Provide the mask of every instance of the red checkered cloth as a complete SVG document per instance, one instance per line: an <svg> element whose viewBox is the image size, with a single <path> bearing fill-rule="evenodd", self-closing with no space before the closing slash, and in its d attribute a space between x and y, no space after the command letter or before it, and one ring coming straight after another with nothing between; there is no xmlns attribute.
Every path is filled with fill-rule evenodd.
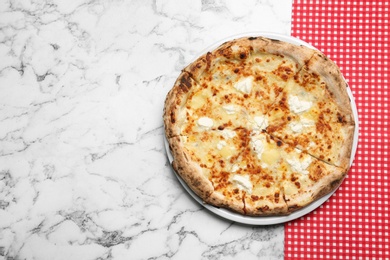
<svg viewBox="0 0 390 260"><path fill-rule="evenodd" d="M389 1L312 1L294 0L292 18L292 35L305 41L318 48L338 64L352 91L358 109L360 128L358 148L353 165L341 187L328 201L315 211L299 219L285 225L285 259L390 259L389 222L389 183L390 179L389 162L389 40Z"/></svg>

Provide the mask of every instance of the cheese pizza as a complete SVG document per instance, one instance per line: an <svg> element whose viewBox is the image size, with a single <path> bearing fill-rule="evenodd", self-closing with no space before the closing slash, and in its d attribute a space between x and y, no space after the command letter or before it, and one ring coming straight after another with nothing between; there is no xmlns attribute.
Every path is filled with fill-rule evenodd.
<svg viewBox="0 0 390 260"><path fill-rule="evenodd" d="M337 188L349 170L355 123L345 81L335 63L317 50L263 37L246 37L226 42L214 50L203 55L184 68L166 98L163 116L166 136L173 159L173 168L196 194L206 203L250 216L285 215L308 205Z"/></svg>

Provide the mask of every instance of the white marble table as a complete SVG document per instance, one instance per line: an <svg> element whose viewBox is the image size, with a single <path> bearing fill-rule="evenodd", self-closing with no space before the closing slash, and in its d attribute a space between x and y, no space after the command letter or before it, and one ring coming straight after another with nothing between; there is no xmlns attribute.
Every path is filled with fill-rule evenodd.
<svg viewBox="0 0 390 260"><path fill-rule="evenodd" d="M0 259L258 259L283 259L283 225L257 227L239 224L218 217L204 209L187 194L174 175L167 159L163 143L162 109L165 96L182 68L206 47L216 41L234 34L253 31L264 31L289 35L291 19L291 0L275 1L158 1L115 1L55 0L51 1L0 1Z"/></svg>

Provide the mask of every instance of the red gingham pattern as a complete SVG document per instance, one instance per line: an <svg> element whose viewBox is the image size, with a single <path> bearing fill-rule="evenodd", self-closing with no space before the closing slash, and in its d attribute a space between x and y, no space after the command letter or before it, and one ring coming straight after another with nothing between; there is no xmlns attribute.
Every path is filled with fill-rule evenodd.
<svg viewBox="0 0 390 260"><path fill-rule="evenodd" d="M285 259L390 259L389 222L389 181L390 177L389 166L389 39L389 1L313 1L293 0L292 35L309 43L322 51L339 65L352 90L358 110L360 127L359 143L353 166L339 190L324 204L317 210L299 219L285 225Z"/></svg>

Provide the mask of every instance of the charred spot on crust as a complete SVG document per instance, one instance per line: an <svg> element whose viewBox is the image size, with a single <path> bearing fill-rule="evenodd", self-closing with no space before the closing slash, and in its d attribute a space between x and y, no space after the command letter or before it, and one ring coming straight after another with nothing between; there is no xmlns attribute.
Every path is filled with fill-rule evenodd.
<svg viewBox="0 0 390 260"><path fill-rule="evenodd" d="M248 40L253 41L251 40L255 40L259 37L249 37Z"/></svg>
<svg viewBox="0 0 390 260"><path fill-rule="evenodd" d="M207 70L210 68L211 64L212 56L211 58L212 54L211 52L207 52L206 57L206 64L207 64L206 66Z"/></svg>
<svg viewBox="0 0 390 260"><path fill-rule="evenodd" d="M188 92L189 90L192 86L191 81L189 76L185 76L181 78L180 83L181 83L180 85L181 89L185 92Z"/></svg>
<svg viewBox="0 0 390 260"><path fill-rule="evenodd" d="M237 69L236 67L234 70L234 73L238 73L239 71L238 67Z"/></svg>
<svg viewBox="0 0 390 260"><path fill-rule="evenodd" d="M338 186L340 182L340 180L335 180L330 184L332 188L334 188Z"/></svg>
<svg viewBox="0 0 390 260"><path fill-rule="evenodd" d="M278 140L277 142L277 146L280 146L278 147L282 146L282 141Z"/></svg>
<svg viewBox="0 0 390 260"><path fill-rule="evenodd" d="M240 59L245 59L247 56L247 54L243 52L241 53L240 53L239 57L240 55Z"/></svg>
<svg viewBox="0 0 390 260"><path fill-rule="evenodd" d="M346 121L345 117L338 112L337 114L337 118L339 123L346 123Z"/></svg>
<svg viewBox="0 0 390 260"><path fill-rule="evenodd" d="M194 180L193 184L196 188L197 187L201 185L201 183L197 178L196 180Z"/></svg>
<svg viewBox="0 0 390 260"><path fill-rule="evenodd" d="M277 191L274 195L274 200L277 204L279 201L279 194Z"/></svg>
<svg viewBox="0 0 390 260"><path fill-rule="evenodd" d="M171 123L173 123L173 125L176 121L174 112L172 112L170 113Z"/></svg>
<svg viewBox="0 0 390 260"><path fill-rule="evenodd" d="M257 210L263 212L265 212L269 210L269 206L267 205L262 207L257 207Z"/></svg>

